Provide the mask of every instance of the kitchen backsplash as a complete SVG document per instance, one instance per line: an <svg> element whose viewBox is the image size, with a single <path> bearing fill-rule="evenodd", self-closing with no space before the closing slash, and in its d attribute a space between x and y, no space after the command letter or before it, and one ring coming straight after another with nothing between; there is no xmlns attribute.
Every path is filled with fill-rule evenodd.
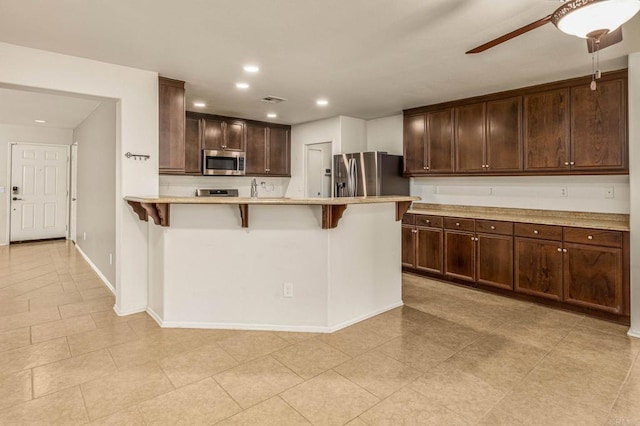
<svg viewBox="0 0 640 426"><path fill-rule="evenodd" d="M252 177L247 176L239 177L179 176L160 175L159 192L161 196L194 196L196 189L238 189L240 197L249 197ZM290 178L255 177L258 184L258 197L283 197L286 192L289 185Z"/></svg>
<svg viewBox="0 0 640 426"><path fill-rule="evenodd" d="M411 184L411 195L420 196L425 203L496 207L592 212L628 214L630 208L629 175L603 175L601 176L559 176L519 177L451 177L413 178Z"/></svg>

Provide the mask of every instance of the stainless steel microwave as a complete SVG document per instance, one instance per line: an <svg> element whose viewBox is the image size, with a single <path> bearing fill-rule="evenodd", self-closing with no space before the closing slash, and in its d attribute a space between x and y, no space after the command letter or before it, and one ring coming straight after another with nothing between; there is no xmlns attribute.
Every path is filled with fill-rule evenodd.
<svg viewBox="0 0 640 426"><path fill-rule="evenodd" d="M245 175L245 152L212 150L203 150L202 171L203 175Z"/></svg>

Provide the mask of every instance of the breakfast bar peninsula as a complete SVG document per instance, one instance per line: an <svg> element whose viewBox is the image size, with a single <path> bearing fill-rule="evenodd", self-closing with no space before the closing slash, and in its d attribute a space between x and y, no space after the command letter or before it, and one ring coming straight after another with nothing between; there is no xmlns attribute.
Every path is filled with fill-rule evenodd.
<svg viewBox="0 0 640 426"><path fill-rule="evenodd" d="M342 198L275 198L131 197L125 198L140 219L148 222L149 275L148 312L164 327L221 328L292 331L331 332L401 305L401 216L418 197L400 196Z"/></svg>

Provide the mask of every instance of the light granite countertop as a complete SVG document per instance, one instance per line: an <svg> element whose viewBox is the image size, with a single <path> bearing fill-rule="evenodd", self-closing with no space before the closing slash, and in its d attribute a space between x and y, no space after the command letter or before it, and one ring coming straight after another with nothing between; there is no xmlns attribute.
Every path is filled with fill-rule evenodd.
<svg viewBox="0 0 640 426"><path fill-rule="evenodd" d="M412 208L406 213L466 218L470 218L552 225L601 229L606 230L629 231L629 214L621 214L597 213L525 209L468 206L458 205L445 205L421 203L413 203Z"/></svg>
<svg viewBox="0 0 640 426"><path fill-rule="evenodd" d="M410 202L419 201L421 197L405 196L385 196L363 197L318 198L263 198L259 197L255 198L247 197L184 197L176 196L142 197L129 196L124 199L130 201L151 204L236 204L259 205L339 205L362 204L370 204L400 202Z"/></svg>

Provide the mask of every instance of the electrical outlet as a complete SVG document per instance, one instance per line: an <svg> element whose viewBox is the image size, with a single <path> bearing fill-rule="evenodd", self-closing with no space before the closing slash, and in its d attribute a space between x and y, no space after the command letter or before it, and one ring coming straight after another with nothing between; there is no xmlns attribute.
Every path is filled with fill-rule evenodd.
<svg viewBox="0 0 640 426"><path fill-rule="evenodd" d="M563 188L560 188L561 197L567 197L568 195L568 189L565 187L561 187Z"/></svg>
<svg viewBox="0 0 640 426"><path fill-rule="evenodd" d="M284 284L283 282L283 295L285 298L289 298L293 297L293 283L289 283L285 282Z"/></svg>
<svg viewBox="0 0 640 426"><path fill-rule="evenodd" d="M87 236L85 231L84 233L83 231L83 240L86 241Z"/></svg>
<svg viewBox="0 0 640 426"><path fill-rule="evenodd" d="M606 187L604 191L604 198L608 199L612 199L615 198L614 187Z"/></svg>
<svg viewBox="0 0 640 426"><path fill-rule="evenodd" d="M109 255L109 264L112 265L113 265L113 255L111 252Z"/></svg>

